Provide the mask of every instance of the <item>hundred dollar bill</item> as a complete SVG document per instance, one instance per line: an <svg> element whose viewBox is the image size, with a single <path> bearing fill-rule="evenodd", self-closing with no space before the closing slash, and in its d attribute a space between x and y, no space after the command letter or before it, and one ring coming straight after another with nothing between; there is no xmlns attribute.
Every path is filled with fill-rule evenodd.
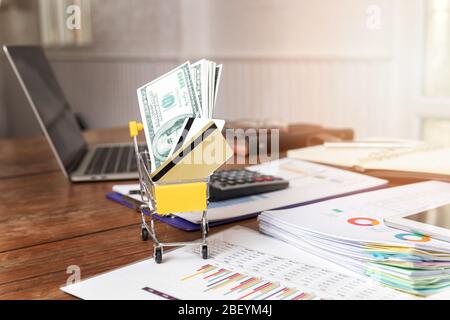
<svg viewBox="0 0 450 320"><path fill-rule="evenodd" d="M209 92L208 101L209 106L208 113L208 117L212 117L211 116L213 112L214 104L214 99L215 79L216 67L216 63L212 61L208 61L209 81Z"/></svg>
<svg viewBox="0 0 450 320"><path fill-rule="evenodd" d="M197 62L196 62L191 65L191 71L192 79L194 84L194 88L196 92L202 113L202 117L209 117L209 111L208 113L209 108L207 96L208 96L208 88L207 84L208 76L207 60L203 59Z"/></svg>
<svg viewBox="0 0 450 320"><path fill-rule="evenodd" d="M201 112L191 77L190 68L190 63L186 62L166 74L147 84L141 87L137 90L138 100L147 143L150 155L152 168L152 172L158 168L169 156L173 143L176 143L176 139L179 135L184 121L187 117L197 117L201 116Z"/></svg>

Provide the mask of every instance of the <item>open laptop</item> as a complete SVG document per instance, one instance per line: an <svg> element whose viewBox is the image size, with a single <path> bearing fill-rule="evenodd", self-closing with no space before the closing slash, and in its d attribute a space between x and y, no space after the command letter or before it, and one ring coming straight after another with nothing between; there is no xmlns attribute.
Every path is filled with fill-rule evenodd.
<svg viewBox="0 0 450 320"><path fill-rule="evenodd" d="M88 146L83 136L80 128L48 61L42 48L38 46L3 46L4 51L25 94L53 151L64 174L73 182L105 180L122 180L138 178L137 166L134 149L132 143L112 144L107 144Z"/></svg>

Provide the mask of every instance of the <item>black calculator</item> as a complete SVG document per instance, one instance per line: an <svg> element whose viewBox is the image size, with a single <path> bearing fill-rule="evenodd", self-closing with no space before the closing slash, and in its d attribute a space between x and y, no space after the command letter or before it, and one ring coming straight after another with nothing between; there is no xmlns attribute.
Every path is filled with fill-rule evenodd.
<svg viewBox="0 0 450 320"><path fill-rule="evenodd" d="M274 191L285 189L289 186L289 182L284 179L270 175L266 175L253 171L245 169L238 169L236 170L227 170L215 172L210 178L209 191L209 198L211 202L219 201L246 196L259 194Z"/></svg>

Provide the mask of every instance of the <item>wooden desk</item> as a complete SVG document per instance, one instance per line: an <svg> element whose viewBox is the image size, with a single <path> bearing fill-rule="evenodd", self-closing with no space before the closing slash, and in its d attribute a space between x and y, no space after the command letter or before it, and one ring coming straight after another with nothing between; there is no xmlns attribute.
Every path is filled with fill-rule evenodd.
<svg viewBox="0 0 450 320"><path fill-rule="evenodd" d="M151 242L140 241L140 215L105 198L105 194L110 191L114 182L70 184L60 171L46 142L41 138L21 140L0 140L0 230L0 299L73 299L59 290L68 277L66 271L68 266L77 264L81 269L81 277L85 278L150 257L153 251ZM125 129L111 129L93 132L86 134L87 140L91 143L130 140ZM178 241L194 240L199 237L199 233L189 233L178 230L162 223L156 222L163 240ZM256 229L256 219L248 220L211 229L211 233L216 233L237 224Z"/></svg>

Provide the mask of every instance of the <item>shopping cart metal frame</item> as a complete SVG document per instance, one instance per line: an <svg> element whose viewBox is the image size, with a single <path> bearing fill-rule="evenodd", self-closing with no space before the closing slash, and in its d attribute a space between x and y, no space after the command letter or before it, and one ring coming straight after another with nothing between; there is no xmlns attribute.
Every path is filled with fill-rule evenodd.
<svg viewBox="0 0 450 320"><path fill-rule="evenodd" d="M201 246L200 252L203 259L208 259L208 250L207 237L209 230L209 226L207 218L207 207L209 203L209 178L203 179L184 181L175 181L168 183L158 183L152 180L150 170L151 166L150 155L148 151L139 151L138 136L139 132L143 130L143 125L135 121L129 122L130 135L133 139L134 148L138 169L139 176L140 194L142 203L139 207L141 218L141 239L146 242L150 237L153 241L154 257L156 263L161 263L163 254L164 247L191 246ZM158 202L165 199L158 199L158 193L155 191L161 186L167 186L175 192L174 197L176 197L176 192L183 190L188 192L197 191L199 186L205 188L205 194L196 195L200 201L205 201L204 206L204 210L202 210L201 227L202 239L189 242L162 242L158 240L157 234L154 221L154 215L159 214L158 209ZM186 205L180 212L184 212L197 211L195 206ZM172 213L163 212L164 216Z"/></svg>

